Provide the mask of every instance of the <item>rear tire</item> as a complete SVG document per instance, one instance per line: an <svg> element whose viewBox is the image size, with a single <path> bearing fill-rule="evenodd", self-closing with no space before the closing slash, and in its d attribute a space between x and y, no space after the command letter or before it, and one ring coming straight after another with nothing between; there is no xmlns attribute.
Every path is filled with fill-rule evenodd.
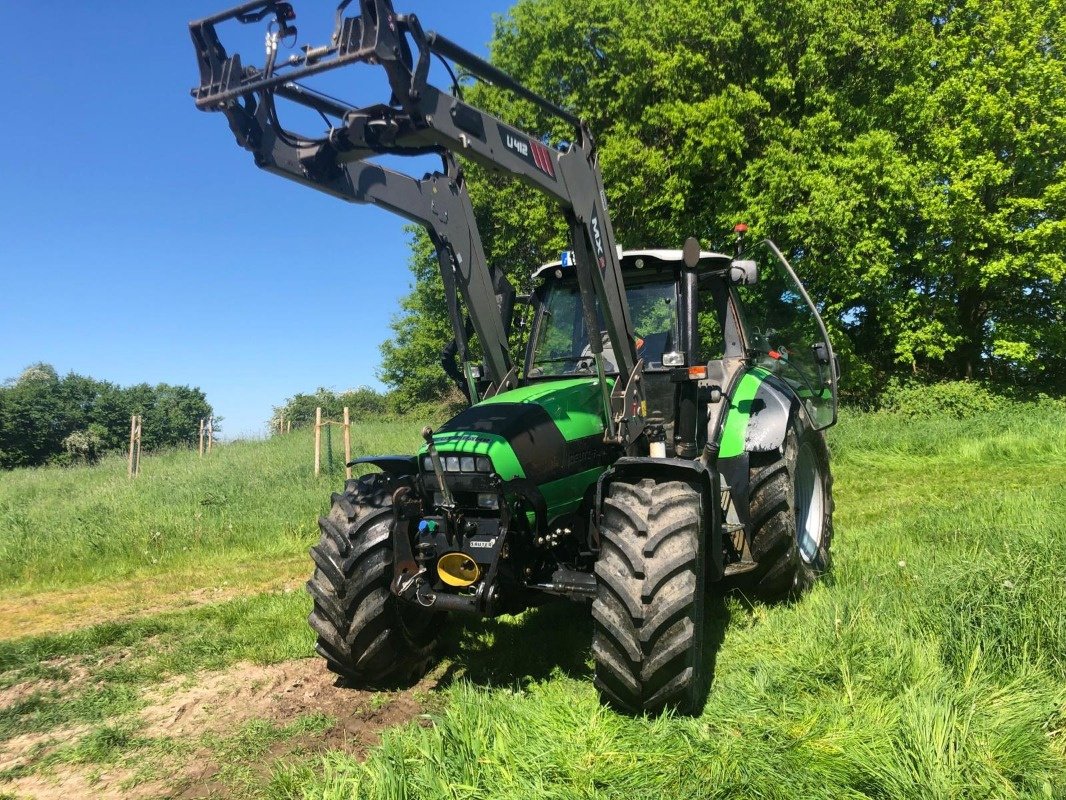
<svg viewBox="0 0 1066 800"><path fill-rule="evenodd" d="M776 602L800 595L829 570L833 523L832 477L824 434L811 430L800 432L790 425L783 451L766 454L752 454L749 483L750 516L752 524L751 554L758 567L738 577L736 585L742 592L765 602Z"/></svg>
<svg viewBox="0 0 1066 800"><path fill-rule="evenodd" d="M391 538L392 505L383 476L376 474L348 481L343 494L333 494L330 515L320 518L321 541L309 551L316 566L307 588L315 603L307 622L317 634L316 651L326 660L328 668L358 688L383 688L413 684L423 676L430 665L444 615L403 602L391 593L393 554Z"/></svg>
<svg viewBox="0 0 1066 800"><path fill-rule="evenodd" d="M697 712L703 691L702 647L704 636L704 555L700 493L686 483L643 480L635 484L613 483L608 491L600 531L602 548L594 570L599 583L592 611L594 622L593 650L596 666L594 680L604 702L627 713L656 713L668 707L687 713Z"/></svg>

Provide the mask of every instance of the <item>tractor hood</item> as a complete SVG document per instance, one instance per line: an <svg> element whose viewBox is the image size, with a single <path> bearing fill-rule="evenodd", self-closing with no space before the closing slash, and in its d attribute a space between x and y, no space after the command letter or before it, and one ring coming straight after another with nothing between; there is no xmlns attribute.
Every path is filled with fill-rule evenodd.
<svg viewBox="0 0 1066 800"><path fill-rule="evenodd" d="M490 457L495 472L503 479L526 478L540 485L608 464L612 459L612 449L603 443L605 427L599 391L594 377L537 383L500 394L468 408L440 427L434 435L434 442L440 454L479 455ZM419 452L420 457L427 451L424 446Z"/></svg>

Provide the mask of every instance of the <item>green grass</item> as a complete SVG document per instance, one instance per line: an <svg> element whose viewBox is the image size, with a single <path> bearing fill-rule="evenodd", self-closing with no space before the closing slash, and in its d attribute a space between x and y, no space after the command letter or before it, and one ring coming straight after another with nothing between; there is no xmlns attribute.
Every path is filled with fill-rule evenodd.
<svg viewBox="0 0 1066 800"><path fill-rule="evenodd" d="M99 625L66 634L0 642L0 673L7 685L39 679L40 662L64 660L68 670L78 667L88 672L87 680L75 688L51 687L39 690L17 703L0 710L0 743L17 734L47 731L74 724L103 722L126 715L143 706L142 692L171 676L224 668L236 662L272 663L312 655L313 637L305 622L310 603L303 591L257 595L185 611L173 612L119 623Z"/></svg>
<svg viewBox="0 0 1066 800"><path fill-rule="evenodd" d="M696 718L631 719L601 708L591 685L588 614L567 604L534 609L519 617L452 625L446 638L431 728L411 724L392 730L364 762L343 752L285 758L262 769L263 742L288 732L251 726L211 745L226 758L233 795L270 798L703 797L814 798L1066 798L1066 425L1060 410L1020 408L964 420L905 421L888 415L847 415L831 434L837 502L834 573L800 601L783 607L749 606L740 598L710 600L715 630L706 657L715 675L703 713ZM64 757L81 763L114 759L117 751L145 746L125 722L144 690L169 676L250 660L267 663L311 654L305 594L274 592L52 635L0 642L0 684L61 678L65 669L87 668L91 678L65 699L51 688L0 715L0 735L80 723L94 726ZM292 552L303 550L331 483L302 476L309 450L295 438L223 448L218 456L234 459L211 483L196 458L176 453L147 466L189 512L200 491L220 491L231 518L245 518L269 491L288 500L259 518L262 524L198 545L200 559L287 555L283 532L306 514L307 530L292 541ZM0 497L41 520L50 504L33 490L68 478L76 485L77 472L43 470L14 476L31 501L5 481ZM89 493L112 497L111 520L120 528L150 512L122 493L124 475L108 478L106 464L86 479ZM55 573L72 584L129 570L165 570L189 555L145 564L116 547L112 560ZM17 587L40 586L31 559L9 578ZM174 536L188 543L196 527L170 508ZM398 429L395 450L409 449L414 435ZM80 514L77 496L66 505L67 515ZM67 528L73 547L79 547L77 528Z"/></svg>
<svg viewBox="0 0 1066 800"><path fill-rule="evenodd" d="M239 442L218 447L204 460L196 452L179 450L143 457L141 474L134 480L127 478L125 460L114 456L91 468L50 467L0 473L0 588L15 592L74 587L189 568L207 572L224 565L251 559L271 560L303 552L317 535L317 518L328 506L329 494L343 480L343 454L339 433L334 438L334 474L314 478L312 432L304 430L263 441ZM413 452L424 420L403 420L353 424L352 447L354 455Z"/></svg>
<svg viewBox="0 0 1066 800"><path fill-rule="evenodd" d="M711 604L723 634L710 659L715 676L705 709L697 719L629 719L600 708L589 680L586 621L543 608L516 621L475 624L453 656L469 676L447 687L448 703L432 729L410 726L394 731L364 763L342 754L279 770L276 783L312 797L572 797L951 798L1066 797L1066 429L1062 415L1031 409L970 419L909 422L885 415L847 415L831 437L838 488L834 575L794 606L749 608L737 598Z"/></svg>

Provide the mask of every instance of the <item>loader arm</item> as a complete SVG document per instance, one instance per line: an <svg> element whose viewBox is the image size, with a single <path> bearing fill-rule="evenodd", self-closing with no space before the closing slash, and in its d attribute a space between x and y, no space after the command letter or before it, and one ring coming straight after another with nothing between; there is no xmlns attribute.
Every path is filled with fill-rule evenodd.
<svg viewBox="0 0 1066 800"><path fill-rule="evenodd" d="M257 107L255 116L261 131L254 143L246 139L240 143L253 151L258 167L350 202L375 205L425 227L436 249L455 341L472 402L478 399L471 369L464 317L456 302L456 290L461 294L484 353L485 366L491 383L487 396L518 387L517 373L508 349L509 310L513 305L514 290L504 276L494 273L487 264L462 172L449 152L441 150L443 170L418 179L368 161L340 161L329 142L314 143L280 137L272 124L266 102ZM308 90L303 90L303 97L312 96Z"/></svg>
<svg viewBox="0 0 1066 800"><path fill-rule="evenodd" d="M607 420L607 438L631 446L644 429L644 402L639 359L594 142L585 123L439 34L424 32L416 16L396 14L390 0L358 0L359 16L343 16L351 0L341 1L331 42L277 63L278 42L295 33L292 5L276 0L257 0L189 24L200 67L200 85L192 91L198 109L224 112L240 144L255 153L257 165L353 201L376 203L427 226L436 243L444 242L451 260L475 328L485 350L496 350L500 312L494 296L489 307L483 287L492 283L460 173L446 176L459 190L444 222L435 198L443 187L430 176L422 182L363 163L381 154L407 155L452 152L514 177L557 200L570 227L585 322L596 363ZM427 83L432 54L452 60L479 77L517 94L574 127L574 141L560 150ZM355 63L375 64L385 70L392 93L389 103L354 108L303 87L298 80ZM252 22L270 19L264 67L244 67L239 54L228 55L217 36L216 25L226 21ZM276 95L341 120L325 138L302 138L282 129L273 103ZM597 302L620 373L612 391L605 377ZM487 361L496 387L504 385L503 364L511 367L504 338L502 356ZM461 322L452 319L459 343ZM435 196L426 180L439 190Z"/></svg>

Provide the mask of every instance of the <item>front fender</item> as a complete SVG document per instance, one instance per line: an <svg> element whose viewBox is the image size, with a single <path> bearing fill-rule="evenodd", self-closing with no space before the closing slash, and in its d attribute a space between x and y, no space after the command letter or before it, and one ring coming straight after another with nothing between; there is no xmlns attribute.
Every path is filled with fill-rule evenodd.
<svg viewBox="0 0 1066 800"><path fill-rule="evenodd" d="M378 468L387 474L394 477L413 476L418 474L417 458L414 456L384 455L382 456L370 456L357 458L349 462L346 466L351 467L361 464L369 464Z"/></svg>

